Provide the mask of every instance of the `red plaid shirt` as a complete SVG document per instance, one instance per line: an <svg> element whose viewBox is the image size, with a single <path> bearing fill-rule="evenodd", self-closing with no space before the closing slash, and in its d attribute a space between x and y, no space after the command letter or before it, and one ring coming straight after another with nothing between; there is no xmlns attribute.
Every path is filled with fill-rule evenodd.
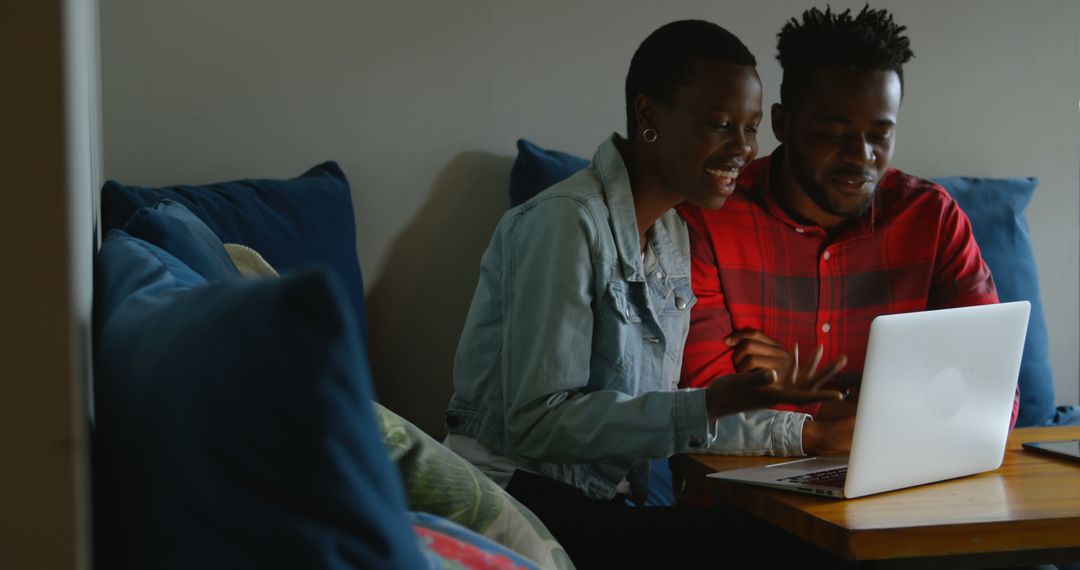
<svg viewBox="0 0 1080 570"><path fill-rule="evenodd" d="M678 210L688 224L691 240L693 290L697 297L684 354L681 385L699 387L733 371L732 350L722 340L735 329L754 328L790 348L797 341L807 355L819 344L824 346L823 364L845 354L849 362L841 375L848 379L862 375L871 321L878 315L994 303L999 302L993 280L975 242L969 220L941 186L890 168L877 189L869 211L832 238L821 227L796 223L776 202L769 186L770 156L749 164L740 177L737 190L719 211L706 211L685 203ZM814 414L814 406L799 410Z"/></svg>

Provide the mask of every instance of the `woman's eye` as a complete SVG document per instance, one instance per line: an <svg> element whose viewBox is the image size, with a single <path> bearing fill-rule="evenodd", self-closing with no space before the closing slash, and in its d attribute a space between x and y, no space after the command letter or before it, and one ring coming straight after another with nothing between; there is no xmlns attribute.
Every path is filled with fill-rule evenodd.
<svg viewBox="0 0 1080 570"><path fill-rule="evenodd" d="M710 124L710 128L717 130L726 130L730 127L730 123L726 121L722 121L720 122L715 122Z"/></svg>
<svg viewBox="0 0 1080 570"><path fill-rule="evenodd" d="M758 127L756 126L752 126L754 127L748 127L745 131L749 134L757 134L758 132Z"/></svg>

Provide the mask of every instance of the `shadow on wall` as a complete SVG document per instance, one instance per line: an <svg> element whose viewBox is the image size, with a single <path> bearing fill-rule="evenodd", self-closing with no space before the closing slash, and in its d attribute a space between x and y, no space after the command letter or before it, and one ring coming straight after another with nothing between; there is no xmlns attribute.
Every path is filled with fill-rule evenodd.
<svg viewBox="0 0 1080 570"><path fill-rule="evenodd" d="M390 250L377 282L367 296L370 356L378 397L381 403L440 440L445 435L444 414L452 392L452 367L457 344L479 276L480 261L496 225L508 206L507 187L513 158L472 151L460 154L450 161L437 178L431 197L408 227L398 236Z"/></svg>

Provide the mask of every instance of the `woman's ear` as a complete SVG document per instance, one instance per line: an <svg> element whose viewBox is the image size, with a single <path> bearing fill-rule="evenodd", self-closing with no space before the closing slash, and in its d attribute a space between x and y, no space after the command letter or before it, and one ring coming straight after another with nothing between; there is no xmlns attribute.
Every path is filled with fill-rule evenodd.
<svg viewBox="0 0 1080 570"><path fill-rule="evenodd" d="M649 128L656 129L658 120L657 113L658 113L657 104L653 99L646 95L638 94L635 99L635 115L638 129L638 133L628 133L629 137L639 136L644 129Z"/></svg>
<svg viewBox="0 0 1080 570"><path fill-rule="evenodd" d="M771 107L771 128L776 139L782 144L786 143L785 136L788 131L788 123L791 119L788 113L780 103L774 103Z"/></svg>

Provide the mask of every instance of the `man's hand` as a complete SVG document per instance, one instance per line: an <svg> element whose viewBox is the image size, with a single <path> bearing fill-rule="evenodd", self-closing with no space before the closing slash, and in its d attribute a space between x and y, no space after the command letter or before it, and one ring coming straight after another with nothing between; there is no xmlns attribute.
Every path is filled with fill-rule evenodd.
<svg viewBox="0 0 1080 570"><path fill-rule="evenodd" d="M828 421L837 420L853 416L855 415L858 403L858 398L859 392L858 388L846 393L843 401L823 403L814 415L815 421Z"/></svg>
<svg viewBox="0 0 1080 570"><path fill-rule="evenodd" d="M790 376L788 382L780 382L775 369L761 370L724 376L716 379L707 387L706 402L710 419L754 409L769 408L779 404L790 404L801 405L818 402L838 401L844 397L840 392L829 390L817 390L811 385L823 382L840 370L835 366L817 376L811 376L806 382L800 382L797 374ZM823 380L818 377L822 375L828 375Z"/></svg>

